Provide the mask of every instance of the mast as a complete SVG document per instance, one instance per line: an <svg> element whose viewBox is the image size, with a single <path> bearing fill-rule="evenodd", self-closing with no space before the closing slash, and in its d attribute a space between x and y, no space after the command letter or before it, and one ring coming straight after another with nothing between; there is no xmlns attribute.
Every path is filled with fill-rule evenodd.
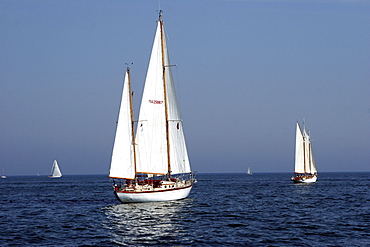
<svg viewBox="0 0 370 247"><path fill-rule="evenodd" d="M134 164L134 168L135 180L137 180L136 169L136 155L135 142L134 123L134 116L132 99L132 95L130 77L130 69L131 68L127 67L127 71L126 69L128 80L129 99L130 110L131 126L131 137L133 148Z"/></svg>
<svg viewBox="0 0 370 247"><path fill-rule="evenodd" d="M163 76L164 94L164 98L165 118L166 140L167 146L167 150L168 170L168 179L170 179L171 175L171 169L170 148L169 132L168 107L168 103L166 75L165 53L165 47L164 32L162 14L162 10L160 10L159 13L159 19L161 34L161 44L162 62Z"/></svg>
<svg viewBox="0 0 370 247"><path fill-rule="evenodd" d="M307 173L306 168L306 136L304 136L303 141L303 152L304 166L304 173Z"/></svg>
<svg viewBox="0 0 370 247"><path fill-rule="evenodd" d="M308 168L309 163L306 163L309 162L309 153L307 154L305 153L309 150L307 150L307 145L309 145L307 132L305 126L305 119L303 119L303 149L304 165L304 173L306 174L308 173L306 168ZM308 157L308 161L307 160Z"/></svg>
<svg viewBox="0 0 370 247"><path fill-rule="evenodd" d="M313 168L312 167L312 163L311 158L312 160L311 154L312 156L311 149L311 143L309 142L308 146L309 144L309 155L308 153L309 158L308 156L309 162L309 169L310 169L309 173L312 174L314 174L312 172Z"/></svg>

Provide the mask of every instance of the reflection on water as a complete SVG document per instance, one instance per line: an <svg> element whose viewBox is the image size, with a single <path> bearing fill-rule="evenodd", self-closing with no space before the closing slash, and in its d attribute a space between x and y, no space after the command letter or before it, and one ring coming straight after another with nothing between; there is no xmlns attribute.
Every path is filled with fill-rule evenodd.
<svg viewBox="0 0 370 247"><path fill-rule="evenodd" d="M160 244L191 244L192 242L189 237L188 228L184 223L184 218L188 217L191 211L192 199L185 199L185 200L166 202L141 203L129 204L120 204L112 206L106 208L105 213L107 219L104 225L109 231L113 242L122 245L137 245Z"/></svg>
<svg viewBox="0 0 370 247"><path fill-rule="evenodd" d="M315 183L292 183L291 186L295 189L291 191L295 193L295 194L292 195L310 196L313 193L315 193L315 188L317 188L317 184Z"/></svg>

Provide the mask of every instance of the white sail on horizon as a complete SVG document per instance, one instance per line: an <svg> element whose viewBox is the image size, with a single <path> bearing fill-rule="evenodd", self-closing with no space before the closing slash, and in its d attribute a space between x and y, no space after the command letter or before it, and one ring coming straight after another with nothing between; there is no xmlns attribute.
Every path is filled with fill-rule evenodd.
<svg viewBox="0 0 370 247"><path fill-rule="evenodd" d="M61 177L62 175L61 171L60 170L59 166L56 160L54 160L53 163L50 174L50 177Z"/></svg>

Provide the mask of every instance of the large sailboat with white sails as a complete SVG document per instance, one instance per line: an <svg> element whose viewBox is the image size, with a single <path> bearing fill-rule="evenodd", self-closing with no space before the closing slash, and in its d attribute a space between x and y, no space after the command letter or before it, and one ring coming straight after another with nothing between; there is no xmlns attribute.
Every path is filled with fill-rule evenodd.
<svg viewBox="0 0 370 247"><path fill-rule="evenodd" d="M129 67L126 72L112 155L109 177L112 179L115 196L123 203L138 202L148 202L176 200L186 198L189 194L195 181L194 175L191 170L184 135L182 121L179 110L171 69L171 65L168 54L162 17L162 11L160 10L158 22L147 73L140 109L138 121L134 120L130 74Z"/></svg>
<svg viewBox="0 0 370 247"><path fill-rule="evenodd" d="M294 176L290 179L296 183L312 183L316 182L318 174L312 150L312 146L310 136L306 129L303 123L303 132L298 122L296 124L296 135L295 158L295 167Z"/></svg>

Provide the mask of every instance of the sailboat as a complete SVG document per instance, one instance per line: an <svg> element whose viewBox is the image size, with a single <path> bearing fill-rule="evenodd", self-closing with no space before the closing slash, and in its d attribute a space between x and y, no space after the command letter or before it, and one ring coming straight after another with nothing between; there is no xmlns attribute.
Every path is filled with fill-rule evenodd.
<svg viewBox="0 0 370 247"><path fill-rule="evenodd" d="M53 163L49 177L52 178L58 178L62 177L62 173L61 173L60 169L56 160L54 160Z"/></svg>
<svg viewBox="0 0 370 247"><path fill-rule="evenodd" d="M249 166L247 172L248 175L252 175L253 173L252 174L251 170Z"/></svg>
<svg viewBox="0 0 370 247"><path fill-rule="evenodd" d="M191 170L184 135L171 69L171 65L168 54L162 17L162 11L160 11L157 26L142 97L138 121L135 122L132 107L132 95L130 77L130 68L127 68L125 76L115 138L113 148L109 176L112 181L114 192L119 201L124 203L141 202L172 201L187 198L195 182L195 176ZM134 128L136 122L136 135Z"/></svg>
<svg viewBox="0 0 370 247"><path fill-rule="evenodd" d="M5 171L4 173L4 169L3 167L2 172L1 178L4 179L6 178Z"/></svg>
<svg viewBox="0 0 370 247"><path fill-rule="evenodd" d="M316 182L318 174L315 163L312 150L312 146L309 133L307 133L304 123L303 126L303 132L298 122L296 124L296 135L295 158L295 175L290 179L296 183L312 183Z"/></svg>

